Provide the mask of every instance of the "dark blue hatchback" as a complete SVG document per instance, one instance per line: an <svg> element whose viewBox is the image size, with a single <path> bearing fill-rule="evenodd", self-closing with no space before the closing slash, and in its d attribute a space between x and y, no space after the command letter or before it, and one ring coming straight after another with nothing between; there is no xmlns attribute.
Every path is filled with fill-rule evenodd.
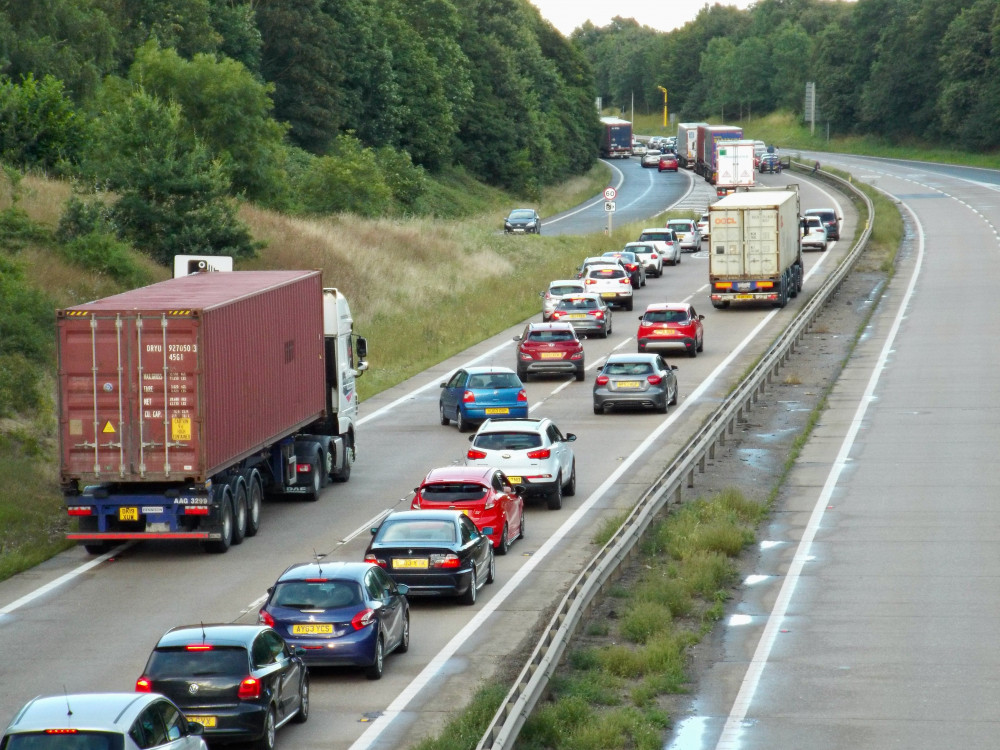
<svg viewBox="0 0 1000 750"><path fill-rule="evenodd" d="M370 563L331 562L298 564L289 567L269 590L268 597L259 613L260 622L272 627L290 644L301 649L304 661L311 666L363 666L370 680L382 677L385 656L393 651L406 652L409 646L410 621L407 586L397 584L378 566Z"/></svg>

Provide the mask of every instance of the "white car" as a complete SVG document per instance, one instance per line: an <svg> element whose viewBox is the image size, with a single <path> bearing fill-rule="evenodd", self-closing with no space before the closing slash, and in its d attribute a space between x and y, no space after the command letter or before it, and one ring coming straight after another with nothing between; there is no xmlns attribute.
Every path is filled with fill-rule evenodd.
<svg viewBox="0 0 1000 750"><path fill-rule="evenodd" d="M707 240L710 238L710 233L709 229L710 225L710 217L709 213L703 213L697 223L698 228L701 235L702 239Z"/></svg>
<svg viewBox="0 0 1000 750"><path fill-rule="evenodd" d="M672 265L680 265L682 257L679 239L674 231L668 227L655 227L643 229L638 238L638 242L649 243L654 245L665 263Z"/></svg>
<svg viewBox="0 0 1000 750"><path fill-rule="evenodd" d="M667 222L668 227L674 230L679 239L681 249L695 251L699 250L701 245L701 235L696 222L689 219L674 219Z"/></svg>
<svg viewBox="0 0 1000 750"><path fill-rule="evenodd" d="M493 467L502 470L510 483L526 498L544 496L550 509L561 509L563 496L574 496L576 489L575 455L569 444L577 439L573 433L563 434L551 420L546 418L515 419L487 420L470 439L471 445L466 457L465 465Z"/></svg>
<svg viewBox="0 0 1000 750"><path fill-rule="evenodd" d="M646 154L647 148L642 142L637 140L633 140L632 145L632 154L635 156L642 156Z"/></svg>
<svg viewBox="0 0 1000 750"><path fill-rule="evenodd" d="M803 250L810 248L822 251L827 250L827 242L828 238L826 229L821 218L815 215L802 216L801 225L801 246Z"/></svg>
<svg viewBox="0 0 1000 750"><path fill-rule="evenodd" d="M583 283L578 279L563 279L551 281L546 291L538 293L543 298L542 307L542 320L546 322L550 321L553 312L560 300L567 296L579 294L585 291Z"/></svg>
<svg viewBox="0 0 1000 750"><path fill-rule="evenodd" d="M617 262L613 264L607 263L587 266L583 279L585 291L598 294L609 306L615 304L622 306L627 311L633 311L633 290L630 273Z"/></svg>
<svg viewBox="0 0 1000 750"><path fill-rule="evenodd" d="M648 276L662 277L664 258L658 251L656 247L653 243L636 242L630 242L625 245L624 250L633 252L643 262Z"/></svg>

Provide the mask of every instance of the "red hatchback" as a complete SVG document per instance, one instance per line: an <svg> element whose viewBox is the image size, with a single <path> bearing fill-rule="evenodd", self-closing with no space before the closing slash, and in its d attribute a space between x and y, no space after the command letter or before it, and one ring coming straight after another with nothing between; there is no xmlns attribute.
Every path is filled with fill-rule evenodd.
<svg viewBox="0 0 1000 750"><path fill-rule="evenodd" d="M514 337L514 341L518 342L517 353L517 373L522 382L527 383L531 374L574 374L577 381L583 381L585 376L584 349L574 326L568 322L553 322L549 323L529 323L520 336ZM557 321L565 314L564 303L571 306L576 297L562 299L553 314L553 318ZM597 304L593 306L597 312Z"/></svg>
<svg viewBox="0 0 1000 750"><path fill-rule="evenodd" d="M678 172L678 160L675 154L669 153L665 153L660 156L658 167L658 172L671 171Z"/></svg>
<svg viewBox="0 0 1000 750"><path fill-rule="evenodd" d="M655 303L648 306L644 314L639 317L640 323L637 335L638 352L647 352L678 349L683 349L693 358L703 349L703 315L697 314L692 305L685 303Z"/></svg>
<svg viewBox="0 0 1000 750"><path fill-rule="evenodd" d="M524 503L522 497L512 486L502 471L493 467L477 466L448 466L431 470L417 489L411 504L411 510L436 510L449 509L463 511L481 532L489 526L491 533L487 535L498 554L506 554L512 540L524 537L523 520Z"/></svg>

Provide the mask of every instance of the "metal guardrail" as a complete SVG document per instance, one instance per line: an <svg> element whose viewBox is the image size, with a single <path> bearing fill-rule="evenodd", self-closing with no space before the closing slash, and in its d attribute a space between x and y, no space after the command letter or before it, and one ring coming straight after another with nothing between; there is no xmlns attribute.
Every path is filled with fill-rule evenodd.
<svg viewBox="0 0 1000 750"><path fill-rule="evenodd" d="M821 169L815 176L859 197L868 209L868 219L855 244L844 259L802 308L798 315L776 340L741 384L726 398L644 494L620 528L579 574L564 596L526 664L477 745L475 750L511 750L524 723L547 688L548 683L579 624L595 599L633 555L638 541L670 499L680 502L684 489L693 489L695 471L705 473L706 460L715 458L716 445L723 445L793 352L794 348L853 267L868 243L874 219L874 207L869 198L852 183ZM812 165L794 162L793 169L812 173Z"/></svg>

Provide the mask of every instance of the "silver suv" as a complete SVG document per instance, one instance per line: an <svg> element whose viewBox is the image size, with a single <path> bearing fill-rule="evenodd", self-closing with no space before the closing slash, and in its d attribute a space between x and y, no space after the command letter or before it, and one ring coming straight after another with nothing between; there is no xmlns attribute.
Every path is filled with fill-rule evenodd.
<svg viewBox="0 0 1000 750"><path fill-rule="evenodd" d="M573 496L576 491L575 455L569 444L577 439L573 433L563 434L553 422L546 418L528 418L524 419L486 420L470 439L471 445L466 457L466 465L495 467L502 470L515 488L523 486L525 498L545 497L549 509L561 509L563 496Z"/></svg>
<svg viewBox="0 0 1000 750"><path fill-rule="evenodd" d="M36 697L23 707L10 723L0 741L0 746L6 750L137 750L154 747L160 750L206 750L207 746L202 737L203 725L188 721L178 707L166 697L157 693L87 693Z"/></svg>

